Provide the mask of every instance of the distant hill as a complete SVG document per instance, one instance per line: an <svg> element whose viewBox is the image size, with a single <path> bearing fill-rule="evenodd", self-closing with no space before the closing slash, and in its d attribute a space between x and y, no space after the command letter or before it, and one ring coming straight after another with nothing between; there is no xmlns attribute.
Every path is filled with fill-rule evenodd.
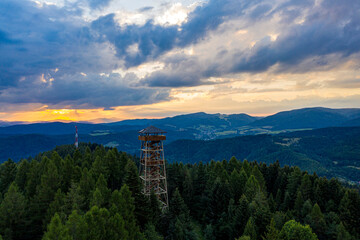
<svg viewBox="0 0 360 240"><path fill-rule="evenodd" d="M167 144L165 153L166 157L169 161L176 161L186 163L195 163L200 161L207 162L212 159L217 160L229 159L232 155L239 159L247 159L251 161L261 161L267 163L271 163L277 160L283 165L299 166L302 169L311 172L316 172L322 176L333 177L337 177L349 181L359 181L360 177L360 127L344 128L325 128L321 129L288 133L276 135L263 135L245 136L207 141L199 140L180 140Z"/></svg>
<svg viewBox="0 0 360 240"><path fill-rule="evenodd" d="M268 127L273 130L297 129L316 128L321 128L333 126L340 126L345 123L354 119L360 117L360 109L337 109L323 108L319 107L317 108L307 108L281 112L250 123L249 126L258 127Z"/></svg>
<svg viewBox="0 0 360 240"><path fill-rule="evenodd" d="M179 128L194 128L203 125L216 127L223 126L230 126L235 127L244 126L259 119L258 117L253 117L249 115L245 114L232 114L228 115L224 114L209 114L202 112L187 114L170 117L159 119L143 119L127 120L106 124L111 126L118 125L150 125L165 126Z"/></svg>
<svg viewBox="0 0 360 240"><path fill-rule="evenodd" d="M360 126L360 117L353 119L345 122L340 125L344 126Z"/></svg>

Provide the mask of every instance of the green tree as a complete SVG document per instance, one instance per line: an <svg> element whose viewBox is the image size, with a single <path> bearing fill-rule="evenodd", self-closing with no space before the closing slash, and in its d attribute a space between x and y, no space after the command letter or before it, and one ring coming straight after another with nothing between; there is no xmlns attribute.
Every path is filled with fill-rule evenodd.
<svg viewBox="0 0 360 240"><path fill-rule="evenodd" d="M342 221L337 227L337 240L351 240L352 238L349 232L347 231L342 223Z"/></svg>
<svg viewBox="0 0 360 240"><path fill-rule="evenodd" d="M294 207L295 212L297 217L300 219L302 214L302 208L304 204L304 200L303 199L302 194L299 190L297 193L295 202Z"/></svg>
<svg viewBox="0 0 360 240"><path fill-rule="evenodd" d="M69 240L71 239L66 228L62 223L60 218L58 214L56 213L52 219L47 229L47 231L44 235L42 239L45 240Z"/></svg>
<svg viewBox="0 0 360 240"><path fill-rule="evenodd" d="M144 234L147 240L163 240L164 238L158 233L157 233L154 225L150 223L148 223L145 227L145 229Z"/></svg>
<svg viewBox="0 0 360 240"><path fill-rule="evenodd" d="M75 167L74 161L68 154L61 162L62 168L61 166L62 183L62 191L65 192L70 188L73 178Z"/></svg>
<svg viewBox="0 0 360 240"><path fill-rule="evenodd" d="M239 205L237 207L235 211L234 222L234 236L236 237L241 235L242 234L246 224L247 219L249 219L250 213L249 207L249 203L245 195L243 194L240 199L239 201Z"/></svg>
<svg viewBox="0 0 360 240"><path fill-rule="evenodd" d="M15 183L12 183L5 194L4 200L0 203L0 228L1 232L7 232L6 236L11 238L9 239L19 239L25 232L25 223L24 219L26 214L26 202L27 202L25 198L19 190Z"/></svg>
<svg viewBox="0 0 360 240"><path fill-rule="evenodd" d="M252 200L255 196L257 192L259 192L261 188L258 182L254 176L252 174L247 181L245 187L245 194L248 200Z"/></svg>
<svg viewBox="0 0 360 240"><path fill-rule="evenodd" d="M248 236L242 236L239 238L235 240L253 240Z"/></svg>
<svg viewBox="0 0 360 240"><path fill-rule="evenodd" d="M77 210L74 210L68 218L68 220L66 223L66 227L70 236L72 240L86 240L87 231L87 227L83 218L81 215L79 215Z"/></svg>
<svg viewBox="0 0 360 240"><path fill-rule="evenodd" d="M270 223L271 217L271 215L268 203L266 198L263 192L258 192L255 196L253 200L250 204L249 206L252 219L257 228L256 230L257 230L258 235L262 235L266 230L266 226Z"/></svg>
<svg viewBox="0 0 360 240"><path fill-rule="evenodd" d="M111 232L107 231L109 226L108 224L108 220L110 215L108 211L104 208L98 208L97 206L93 206L85 215L85 222L87 226L87 230L86 239L98 240L107 239L110 233Z"/></svg>
<svg viewBox="0 0 360 240"><path fill-rule="evenodd" d="M276 228L275 226L275 222L273 218L272 218L269 225L268 225L266 234L264 235L263 240L277 240L278 238L279 232Z"/></svg>
<svg viewBox="0 0 360 240"><path fill-rule="evenodd" d="M134 213L138 222L141 227L144 227L148 220L150 214L149 209L149 203L148 198L143 195L141 191L142 189L142 184L139 177L138 172L138 170L134 162L134 161L129 160L125 168L125 173L124 184L126 184L131 192L134 199L135 210Z"/></svg>
<svg viewBox="0 0 360 240"><path fill-rule="evenodd" d="M61 219L64 219L65 212L64 209L65 199L65 195L61 190L59 187L54 197L54 199L50 204L47 210L46 218L45 222L50 222L55 213L58 213Z"/></svg>
<svg viewBox="0 0 360 240"><path fill-rule="evenodd" d="M255 165L252 170L252 175L255 177L259 184L262 191L266 192L266 183L264 178L263 175L259 169L257 165Z"/></svg>
<svg viewBox="0 0 360 240"><path fill-rule="evenodd" d="M26 192L25 191L27 180L27 174L29 171L30 167L30 163L25 159L24 159L17 165L17 169L15 178L15 182L16 184L22 192Z"/></svg>
<svg viewBox="0 0 360 240"><path fill-rule="evenodd" d="M309 222L311 227L320 239L325 239L325 232L326 224L324 218L324 217L318 204L314 204L314 205L310 214L310 222Z"/></svg>
<svg viewBox="0 0 360 240"><path fill-rule="evenodd" d="M138 226L137 226L135 214L134 215L135 210L134 199L131 195L131 193L127 185L123 185L120 191L116 190L112 193L112 196L110 202L111 206L111 212L114 213L119 213L122 217L124 220L124 227L125 229L128 233L128 239L136 239L140 235L140 231Z"/></svg>
<svg viewBox="0 0 360 240"><path fill-rule="evenodd" d="M257 229L252 217L250 217L246 224L244 231L243 236L249 236L251 240L256 240L257 238Z"/></svg>
<svg viewBox="0 0 360 240"><path fill-rule="evenodd" d="M214 234L214 230L211 224L207 224L209 225L206 225L206 227L204 231L204 238L207 240L214 240L216 239Z"/></svg>
<svg viewBox="0 0 360 240"><path fill-rule="evenodd" d="M312 230L308 225L304 226L294 220L289 220L291 221L286 222L280 232L279 235L278 239L281 240L318 240L316 234L312 232Z"/></svg>
<svg viewBox="0 0 360 240"><path fill-rule="evenodd" d="M360 237L360 198L359 193L355 190L347 190L344 196L341 201L339 208L340 218L346 228L347 229L348 229L350 233L359 235Z"/></svg>
<svg viewBox="0 0 360 240"><path fill-rule="evenodd" d="M66 213L70 214L73 210L76 210L81 211L85 206L85 201L84 197L81 193L81 189L79 185L73 182L72 182L65 199L65 204L64 208L66 209Z"/></svg>
<svg viewBox="0 0 360 240"><path fill-rule="evenodd" d="M105 197L102 195L100 190L98 189L100 188L96 188L91 199L90 204L91 207L96 206L100 208L103 206L104 206L105 201Z"/></svg>
<svg viewBox="0 0 360 240"><path fill-rule="evenodd" d="M95 187L95 182L88 170L87 168L84 168L82 172L82 175L79 184L80 190L80 194L85 197L84 198L85 203L85 207L88 207L92 198L92 192Z"/></svg>
<svg viewBox="0 0 360 240"><path fill-rule="evenodd" d="M16 163L14 163L10 158L9 160L5 162L0 165L0 193L2 193L6 192L7 189L14 180L16 176L17 168Z"/></svg>

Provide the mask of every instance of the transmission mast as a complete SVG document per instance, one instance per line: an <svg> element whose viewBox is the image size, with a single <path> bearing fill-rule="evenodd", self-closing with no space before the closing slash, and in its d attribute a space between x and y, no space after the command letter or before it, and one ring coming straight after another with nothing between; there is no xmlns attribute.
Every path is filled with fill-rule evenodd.
<svg viewBox="0 0 360 240"><path fill-rule="evenodd" d="M166 138L165 134L166 132L160 129L153 126L150 126L138 132L140 133L139 137L138 137L141 142L140 163L140 178L143 184L143 194L149 197L152 191L153 191L160 201L162 210L165 210L168 206L168 197L167 188L166 171L164 155L163 142Z"/></svg>
<svg viewBox="0 0 360 240"><path fill-rule="evenodd" d="M78 129L76 125L75 127L76 131L75 136L75 142L74 144L77 150L78 147Z"/></svg>

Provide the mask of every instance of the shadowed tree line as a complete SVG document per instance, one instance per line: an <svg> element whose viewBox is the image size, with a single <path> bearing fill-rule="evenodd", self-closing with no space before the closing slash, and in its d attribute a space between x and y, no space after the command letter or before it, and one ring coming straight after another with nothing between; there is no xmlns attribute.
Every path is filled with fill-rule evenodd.
<svg viewBox="0 0 360 240"><path fill-rule="evenodd" d="M337 239L360 239L360 196L357 190L347 188L334 179L319 178L316 174L310 175L296 167L280 167L278 162L268 165L256 162L240 161L233 157L229 161L189 164L175 163L167 165L168 187L170 206L168 210L162 213L156 197L153 193L149 199L141 194L141 183L138 175L137 158L122 152L97 145L81 144L79 150L67 145L58 147L53 151L43 153L30 160L23 160L18 163L9 160L0 165L0 240L23 239L144 239L152 240L169 239L248 239L253 240L274 239Z"/></svg>

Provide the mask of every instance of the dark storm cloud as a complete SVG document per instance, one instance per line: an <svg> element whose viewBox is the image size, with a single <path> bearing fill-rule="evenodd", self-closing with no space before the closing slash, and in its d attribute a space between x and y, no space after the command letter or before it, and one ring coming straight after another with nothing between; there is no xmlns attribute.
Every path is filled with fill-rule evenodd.
<svg viewBox="0 0 360 240"><path fill-rule="evenodd" d="M169 90L163 89L159 90L141 87L131 87L127 84L132 81L138 81L137 77L133 74L128 74L123 77L119 74L113 74L100 76L96 74L92 74L85 76L80 74L70 75L63 75L51 81L52 76L48 75L42 79L34 79L31 84L24 82L20 83L20 87L16 88L11 88L3 91L0 95L0 102L7 103L16 103L20 104L32 102L40 102L47 105L52 108L86 108L103 107L109 109L116 106L147 104L155 103L169 99Z"/></svg>

